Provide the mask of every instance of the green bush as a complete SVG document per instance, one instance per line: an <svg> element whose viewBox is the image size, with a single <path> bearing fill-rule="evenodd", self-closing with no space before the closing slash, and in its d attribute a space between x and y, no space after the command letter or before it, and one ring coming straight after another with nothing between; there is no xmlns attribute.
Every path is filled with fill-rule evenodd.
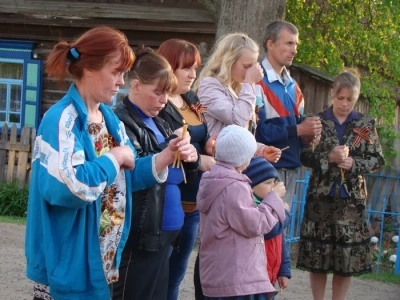
<svg viewBox="0 0 400 300"><path fill-rule="evenodd" d="M26 217L29 190L26 184L22 189L18 185L18 181L14 181L13 183L0 182L0 215L7 216Z"/></svg>

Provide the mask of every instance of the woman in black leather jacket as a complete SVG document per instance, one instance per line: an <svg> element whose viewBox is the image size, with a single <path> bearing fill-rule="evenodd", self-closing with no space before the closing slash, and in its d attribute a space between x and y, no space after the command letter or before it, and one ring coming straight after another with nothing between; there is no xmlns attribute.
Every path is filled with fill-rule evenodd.
<svg viewBox="0 0 400 300"><path fill-rule="evenodd" d="M169 279L168 296L167 300L178 300L179 287L184 277L187 267L190 255L197 239L200 215L196 207L196 199L200 180L203 172L207 171L214 165L215 161L213 157L206 154L206 148L208 148L210 139L204 117L206 109L202 107L196 93L190 90L191 86L196 78L196 72L201 63L199 52L194 44L180 39L170 39L161 44L157 53L164 56L170 64L177 79L177 86L175 90L169 94L168 102L159 115L163 119L168 122L172 129L176 129L182 126L184 120L188 123L191 134L191 142L196 148L201 158L200 170L195 181L191 184L185 185L180 185L182 199L182 203L185 213L185 218L179 241L179 247L175 248L172 253L170 259ZM200 292L199 284L196 284L196 293Z"/></svg>
<svg viewBox="0 0 400 300"><path fill-rule="evenodd" d="M119 281L113 285L113 300L119 299L140 300L161 300L166 299L168 284L169 256L172 250L172 246L176 241L184 221L184 213L180 202L181 198L178 186L183 182L183 175L180 168L173 168L170 165L167 182L135 193L135 200L133 204L133 214L130 234L123 253L119 271L120 275ZM170 139L182 135L182 128L177 128L173 133L168 123L156 116L167 102L167 93L175 88L176 80L172 70L167 61L162 57L156 54L149 48L141 48L136 51L136 60L128 75L130 87L129 95L113 109L124 125L128 136L140 157L160 152L167 146ZM200 162L199 156L194 146L189 144L186 150L191 152L189 161L182 161L188 183L196 178Z"/></svg>

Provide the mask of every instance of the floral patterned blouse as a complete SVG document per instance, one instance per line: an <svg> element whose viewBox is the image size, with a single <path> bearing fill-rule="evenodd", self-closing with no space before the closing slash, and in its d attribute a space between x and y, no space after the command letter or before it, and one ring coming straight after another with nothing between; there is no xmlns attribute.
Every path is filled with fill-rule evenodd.
<svg viewBox="0 0 400 300"><path fill-rule="evenodd" d="M118 281L118 269L115 265L115 257L120 240L125 219L126 195L126 181L124 172L120 171L116 178L115 182L105 189L101 195L100 238L100 249L102 256L103 267L108 284ZM114 139L108 132L104 121L101 123L89 123L88 127L89 133L94 144L95 151L97 156L101 156L109 151L114 147L118 146L117 142Z"/></svg>

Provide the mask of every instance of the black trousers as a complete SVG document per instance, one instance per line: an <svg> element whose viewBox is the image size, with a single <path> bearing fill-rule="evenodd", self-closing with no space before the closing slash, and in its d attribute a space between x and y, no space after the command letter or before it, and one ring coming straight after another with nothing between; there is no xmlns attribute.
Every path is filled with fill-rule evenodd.
<svg viewBox="0 0 400 300"><path fill-rule="evenodd" d="M194 274L193 279L195 291L195 300L205 300L202 290L200 278L199 261L199 252L196 258L194 269Z"/></svg>
<svg viewBox="0 0 400 300"><path fill-rule="evenodd" d="M157 251L133 250L127 245L123 252L119 272L119 281L113 284L112 293L112 300L163 300L167 298L169 271L169 258L172 251L172 245L178 237L180 230L175 231L166 231L161 233L161 248Z"/></svg>

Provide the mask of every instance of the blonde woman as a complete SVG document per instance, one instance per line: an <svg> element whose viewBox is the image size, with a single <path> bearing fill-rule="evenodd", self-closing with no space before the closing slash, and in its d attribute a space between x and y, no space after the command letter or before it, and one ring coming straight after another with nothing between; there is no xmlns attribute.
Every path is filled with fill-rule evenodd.
<svg viewBox="0 0 400 300"><path fill-rule="evenodd" d="M195 82L194 89L198 96L202 105L207 108L205 118L210 136L217 136L223 128L229 125L236 125L248 128L254 135L256 123L255 104L256 100L255 89L255 83L259 82L263 77L263 72L261 66L257 61L259 54L259 48L256 42L243 33L232 33L223 37L216 43L212 52L207 62L199 75L198 80ZM281 155L281 150L271 146L267 146L258 143L256 153L257 156L262 156L272 162L277 162ZM199 256L195 264L194 276L195 294L196 300L201 300L205 299L202 293L199 275Z"/></svg>
<svg viewBox="0 0 400 300"><path fill-rule="evenodd" d="M216 136L225 127L229 125L238 125L247 128L254 134L256 125L255 110L255 104L256 98L254 85L263 78L263 72L261 66L257 61L259 54L259 48L256 42L243 33L232 33L221 38L216 44L213 51L199 76L194 88L203 106L207 108L207 113L204 115L208 126L209 135ZM257 155L263 156L272 162L278 161L281 155L281 151L274 147L258 144Z"/></svg>

